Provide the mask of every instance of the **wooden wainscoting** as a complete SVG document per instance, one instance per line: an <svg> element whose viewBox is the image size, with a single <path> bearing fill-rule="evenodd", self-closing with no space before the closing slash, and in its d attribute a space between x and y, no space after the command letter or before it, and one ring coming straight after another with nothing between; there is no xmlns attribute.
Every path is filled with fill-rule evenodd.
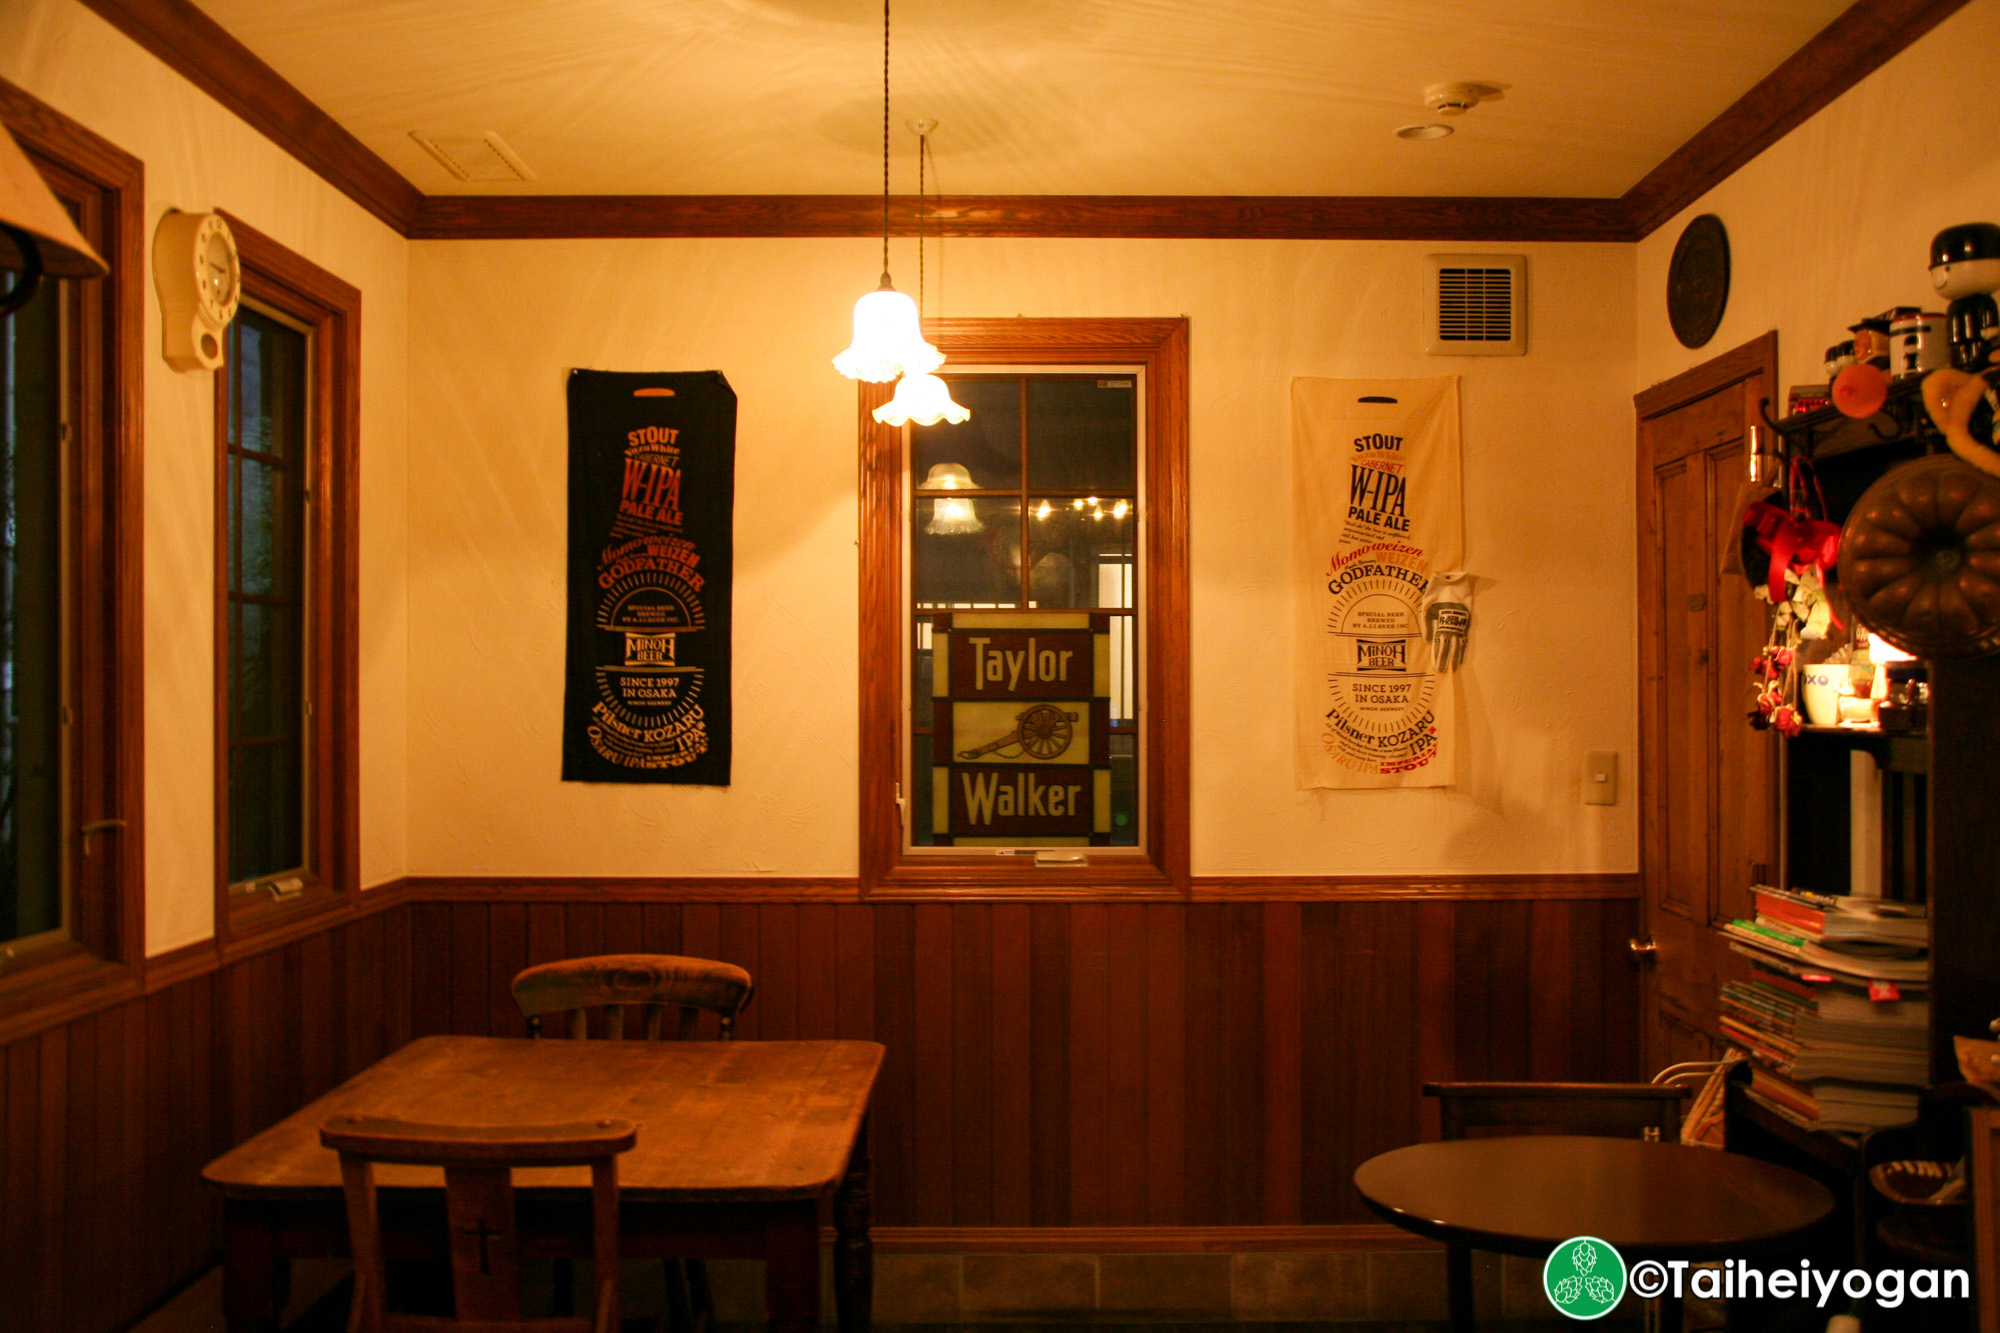
<svg viewBox="0 0 2000 1333"><path fill-rule="evenodd" d="M393 906L217 968L211 945L150 962L149 994L0 1046L0 1294L0 1323L24 1333L104 1333L124 1327L216 1261L216 1209L198 1174L206 1162L409 1040L407 909Z"/></svg>
<svg viewBox="0 0 2000 1333"><path fill-rule="evenodd" d="M756 975L759 993L738 1027L744 1038L872 1037L890 1047L876 1111L877 1213L886 1250L1177 1249L1395 1247L1354 1195L1348 1177L1367 1155L1436 1133L1418 1086L1427 1078L1623 1079L1636 1076L1636 982L1623 954L1638 913L1630 876L1605 876L1598 898L1576 877L1550 877L1543 897L1521 876L1491 885L1456 880L1423 897L1387 880L1333 901L1299 900L1304 884L1284 881L1263 901L1243 882L1211 886L1222 902L862 903L803 882L794 901L660 900L594 899L589 881L411 883L368 893L362 914L221 964L209 946L150 961L147 994L0 1046L0 1279L12 1328L113 1333L215 1260L215 1210L197 1177L203 1163L418 1034L520 1032L507 983L522 966L563 956L622 951L685 952L737 961Z"/></svg>
<svg viewBox="0 0 2000 1333"><path fill-rule="evenodd" d="M1624 958L1637 907L1622 876L1605 899L1178 903L484 902L462 881L445 901L412 902L412 1031L513 1035L522 1030L507 984L520 967L565 956L620 951L679 952L722 958L751 970L759 992L737 1028L744 1039L871 1038L890 1047L876 1106L877 1221L889 1227L1171 1227L1284 1226L1373 1222L1348 1180L1365 1157L1426 1135L1425 1078L1636 1078L1635 974Z"/></svg>

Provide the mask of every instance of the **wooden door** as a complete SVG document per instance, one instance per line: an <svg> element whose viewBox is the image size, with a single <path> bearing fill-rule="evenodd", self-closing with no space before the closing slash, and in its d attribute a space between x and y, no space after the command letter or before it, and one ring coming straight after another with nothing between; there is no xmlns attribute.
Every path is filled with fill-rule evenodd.
<svg viewBox="0 0 2000 1333"><path fill-rule="evenodd" d="M1641 682L1640 784L1644 930L1654 949L1634 959L1647 970L1642 984L1643 1058L1649 1073L1679 1060L1709 1058L1719 1044L1718 997L1721 982L1743 970L1715 927L1750 912L1750 884L1768 880L1776 846L1777 760L1773 733L1751 729L1746 718L1753 704L1749 667L1768 631L1770 607L1754 598L1742 575L1720 573L1722 542L1741 522L1733 511L1761 401L1775 394L1775 335L1771 333L1637 396Z"/></svg>

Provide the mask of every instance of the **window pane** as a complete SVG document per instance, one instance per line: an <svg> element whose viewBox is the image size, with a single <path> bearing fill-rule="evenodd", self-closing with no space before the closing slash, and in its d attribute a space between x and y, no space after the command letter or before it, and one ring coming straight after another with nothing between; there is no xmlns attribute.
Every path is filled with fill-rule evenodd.
<svg viewBox="0 0 2000 1333"><path fill-rule="evenodd" d="M917 524L912 559L916 603L922 608L1017 608L1020 598L1020 500L957 497L917 498L911 503Z"/></svg>
<svg viewBox="0 0 2000 1333"><path fill-rule="evenodd" d="M1031 562L1030 595L1037 608L1130 608L1133 604L1134 516L1128 499L1042 497L1030 501L1029 548Z"/></svg>
<svg viewBox="0 0 2000 1333"><path fill-rule="evenodd" d="M1135 379L1130 377L1054 376L1028 380L1028 485L1035 489L1132 492L1136 485L1135 448L1137 416Z"/></svg>
<svg viewBox="0 0 2000 1333"><path fill-rule="evenodd" d="M300 868L305 857L305 660L304 478L307 464L306 409L308 336L247 307L231 327L231 409L228 579L230 771L228 775L230 879L238 883Z"/></svg>
<svg viewBox="0 0 2000 1333"><path fill-rule="evenodd" d="M975 489L1014 489L1020 486L1020 435L1021 380L1017 377L948 379L953 399L972 412L969 420L962 423L912 427L912 483L921 487L933 468L941 463L967 468Z"/></svg>
<svg viewBox="0 0 2000 1333"><path fill-rule="evenodd" d="M0 323L0 388L4 388L4 450L0 452L0 941L24 938L63 927L63 779L61 609L62 577L60 396L62 392L60 294L65 285L48 280L28 306Z"/></svg>

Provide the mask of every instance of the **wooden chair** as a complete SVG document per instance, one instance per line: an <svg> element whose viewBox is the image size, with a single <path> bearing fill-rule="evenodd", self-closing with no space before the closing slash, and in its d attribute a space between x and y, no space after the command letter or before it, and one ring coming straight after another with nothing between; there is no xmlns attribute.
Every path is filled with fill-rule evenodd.
<svg viewBox="0 0 2000 1333"><path fill-rule="evenodd" d="M1672 1083L1560 1083L1434 1082L1423 1084L1423 1094L1439 1098L1442 1139L1466 1139L1468 1130L1476 1127L1555 1128L1574 1134L1636 1135L1671 1142L1677 1138L1681 1103L1693 1093L1691 1088ZM1472 1249L1461 1245L1446 1245L1447 1283L1454 1327L1472 1327Z"/></svg>
<svg viewBox="0 0 2000 1333"><path fill-rule="evenodd" d="M515 976L511 991L523 1012L531 1037L542 1037L544 1016L555 1013L568 1013L567 1033L571 1039L588 1039L590 1009L603 1008L602 1032L607 1039L624 1039L627 1010L642 1010L644 1039L660 1039L667 1007L677 1007L676 1040L693 1038L702 1011L718 1015L721 1040L732 1040L734 1021L753 996L754 984L748 971L728 963L682 956L623 954L567 959L527 968ZM685 1333L702 1333L712 1321L713 1306L706 1268L699 1259L666 1260L664 1276L670 1326ZM560 1300L571 1290L567 1265L558 1265L556 1280Z"/></svg>
<svg viewBox="0 0 2000 1333"><path fill-rule="evenodd" d="M2000 1333L2000 1107L1979 1107L1968 1110L1968 1169L1971 1180L1971 1237L1974 1249L1972 1277L1977 1306L1980 1333Z"/></svg>
<svg viewBox="0 0 2000 1333"><path fill-rule="evenodd" d="M603 1007L605 1037L623 1039L627 1009L637 1007L643 1011L645 1039L660 1039L666 1007L678 1007L677 1039L692 1038L701 1011L717 1014L723 1040L732 1038L734 1021L753 996L753 982L746 970L724 962L670 955L626 954L567 959L527 968L513 979L512 992L527 1020L530 1036L542 1036L542 1019L550 1013L568 1012L568 1036L577 1040L588 1037L588 1010Z"/></svg>
<svg viewBox="0 0 2000 1333"><path fill-rule="evenodd" d="M349 1115L336 1117L321 1127L321 1143L339 1153L355 1277L348 1333L447 1333L454 1328L486 1333L618 1333L618 1191L616 1157L633 1146L637 1131L633 1122L617 1119L512 1128L421 1124L391 1119ZM521 1309L520 1251L511 1167L589 1165L592 1175L593 1248L597 1286L593 1317L524 1318ZM373 1167L379 1162L443 1167L455 1315L448 1317L394 1313L387 1309L385 1263Z"/></svg>

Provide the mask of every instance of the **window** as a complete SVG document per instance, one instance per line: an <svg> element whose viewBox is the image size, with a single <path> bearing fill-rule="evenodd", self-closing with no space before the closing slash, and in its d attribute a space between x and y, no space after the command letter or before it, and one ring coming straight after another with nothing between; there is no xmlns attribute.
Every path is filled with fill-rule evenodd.
<svg viewBox="0 0 2000 1333"><path fill-rule="evenodd" d="M226 334L226 364L217 373L217 876L223 933L252 929L288 912L288 904L335 906L355 877L355 433L359 295L352 288L231 217L242 263L243 303Z"/></svg>
<svg viewBox="0 0 2000 1333"><path fill-rule="evenodd" d="M0 117L112 271L104 280L44 282L24 309L0 320L0 1040L44 1011L105 987L131 987L142 954L142 785L138 358L141 344L143 170L136 160L4 82L0 82Z"/></svg>
<svg viewBox="0 0 2000 1333"><path fill-rule="evenodd" d="M1034 892L1178 894L1186 889L1186 326L1179 320L1034 320L932 321L926 330L952 359L943 375L973 414L970 423L891 430L866 415L892 387L863 385L862 848L864 891L874 896Z"/></svg>

